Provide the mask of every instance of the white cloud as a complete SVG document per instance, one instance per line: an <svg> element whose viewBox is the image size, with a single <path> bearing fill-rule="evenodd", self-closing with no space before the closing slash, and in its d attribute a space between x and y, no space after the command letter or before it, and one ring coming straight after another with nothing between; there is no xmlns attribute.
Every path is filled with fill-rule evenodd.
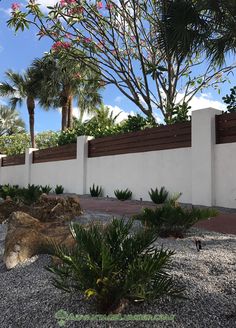
<svg viewBox="0 0 236 328"><path fill-rule="evenodd" d="M128 115L133 115L131 116L135 115L135 112L133 111L127 112L122 109L118 106L107 105L105 106L109 107L111 113L111 111L113 112L113 116L115 116L119 114L119 115L116 120L117 123L119 123L124 120L128 118Z"/></svg>
<svg viewBox="0 0 236 328"><path fill-rule="evenodd" d="M192 110L196 110L211 107L224 111L226 110L226 105L223 103L219 101L212 99L212 98L211 94L202 94L198 96L194 96L190 103Z"/></svg>
<svg viewBox="0 0 236 328"><path fill-rule="evenodd" d="M41 10L45 12L46 10L46 12L48 11L47 7L50 6L54 6L57 2L58 4L59 0L38 0L37 3L41 5Z"/></svg>
<svg viewBox="0 0 236 328"><path fill-rule="evenodd" d="M106 105L109 109L111 114L112 111L114 117L119 114L119 115L116 120L117 123L119 123L124 120L128 118L128 115L135 115L135 112L133 111L127 112L123 110L123 109L118 106L114 105L116 106L108 105L106 103L105 107ZM79 118L79 109L78 107L74 107L73 110L73 116L77 118ZM92 118L93 115L91 113L90 115L86 113L85 113L83 117L83 122L88 120Z"/></svg>
<svg viewBox="0 0 236 328"><path fill-rule="evenodd" d="M59 2L59 0L38 0L37 2L41 5L45 7L50 6L52 6Z"/></svg>
<svg viewBox="0 0 236 328"><path fill-rule="evenodd" d="M79 118L80 114L79 109L78 107L73 107L73 115L75 118ZM84 113L83 119L83 123L84 122L92 118L92 115L87 113Z"/></svg>

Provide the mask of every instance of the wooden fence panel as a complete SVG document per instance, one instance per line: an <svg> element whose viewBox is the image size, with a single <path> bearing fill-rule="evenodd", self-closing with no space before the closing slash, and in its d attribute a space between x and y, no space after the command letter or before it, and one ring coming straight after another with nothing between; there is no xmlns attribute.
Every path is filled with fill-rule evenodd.
<svg viewBox="0 0 236 328"><path fill-rule="evenodd" d="M18 154L20 155L15 155L4 157L2 159L1 166L6 167L6 166L23 165L25 164L25 154Z"/></svg>
<svg viewBox="0 0 236 328"><path fill-rule="evenodd" d="M121 154L143 152L159 150L179 148L191 147L191 122L186 122L166 126L162 126L154 128L146 129L142 131L127 133L121 135L99 138L89 141L88 157L94 157L105 156Z"/></svg>
<svg viewBox="0 0 236 328"><path fill-rule="evenodd" d="M39 163L57 161L76 159L76 143L72 143L74 144L69 144L61 146L44 149L36 151L33 152L33 163Z"/></svg>
<svg viewBox="0 0 236 328"><path fill-rule="evenodd" d="M216 144L236 142L236 113L227 113L220 115L216 115L215 120L216 118Z"/></svg>

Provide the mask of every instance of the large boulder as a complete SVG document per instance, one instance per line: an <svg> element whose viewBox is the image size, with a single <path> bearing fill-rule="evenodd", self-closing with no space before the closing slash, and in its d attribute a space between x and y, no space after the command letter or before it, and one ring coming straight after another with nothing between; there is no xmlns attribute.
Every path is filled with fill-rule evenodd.
<svg viewBox="0 0 236 328"><path fill-rule="evenodd" d="M68 223L62 221L42 222L26 213L22 212L13 212L8 220L8 224L7 233L5 241L4 260L7 269L12 269L18 264L23 262L38 254L53 254L53 250L52 243L55 243L69 247L73 247L75 243L70 231Z"/></svg>
<svg viewBox="0 0 236 328"><path fill-rule="evenodd" d="M13 212L20 211L28 214L44 222L48 221L57 220L70 220L77 216L81 215L81 209L78 196L67 196L63 197L55 196L49 196L45 194L42 194L39 201L30 206L26 205L22 203L18 203L10 199L6 200L0 204L0 224L8 218Z"/></svg>

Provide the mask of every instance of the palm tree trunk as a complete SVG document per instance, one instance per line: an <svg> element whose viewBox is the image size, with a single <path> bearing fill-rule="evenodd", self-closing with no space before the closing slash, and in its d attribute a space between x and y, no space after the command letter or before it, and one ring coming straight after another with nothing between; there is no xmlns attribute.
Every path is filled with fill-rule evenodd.
<svg viewBox="0 0 236 328"><path fill-rule="evenodd" d="M68 122L69 112L68 114L69 108L69 101L70 95L69 88L66 86L64 86L62 92L61 97L62 115L61 127L62 131L65 131L68 127Z"/></svg>
<svg viewBox="0 0 236 328"><path fill-rule="evenodd" d="M73 97L71 94L68 98L68 119L67 126L69 129L72 128L73 122Z"/></svg>
<svg viewBox="0 0 236 328"><path fill-rule="evenodd" d="M36 145L35 144L34 126L34 118L35 102L33 97L32 96L28 96L27 99L27 106L29 117L29 122L30 134L31 144L32 148L35 148Z"/></svg>
<svg viewBox="0 0 236 328"><path fill-rule="evenodd" d="M68 113L67 114L68 110L67 103L66 101L62 106L62 115L61 126L61 130L64 131L67 129L67 125Z"/></svg>

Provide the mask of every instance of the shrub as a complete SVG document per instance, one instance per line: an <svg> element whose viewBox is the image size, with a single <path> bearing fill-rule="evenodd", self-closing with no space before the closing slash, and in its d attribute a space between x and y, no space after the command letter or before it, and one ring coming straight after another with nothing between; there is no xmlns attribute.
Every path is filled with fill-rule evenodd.
<svg viewBox="0 0 236 328"><path fill-rule="evenodd" d="M46 186L40 186L42 193L49 194L49 192L53 189L48 185L44 185Z"/></svg>
<svg viewBox="0 0 236 328"><path fill-rule="evenodd" d="M94 183L92 187L90 187L90 193L92 197L99 197L102 193L102 188L98 186L96 186L96 188Z"/></svg>
<svg viewBox="0 0 236 328"><path fill-rule="evenodd" d="M165 188L165 187L162 186L159 191L157 187L154 191L151 187L151 190L149 191L149 195L152 201L156 204L161 204L165 202L167 200L169 193Z"/></svg>
<svg viewBox="0 0 236 328"><path fill-rule="evenodd" d="M145 227L150 228L155 230L160 237L166 237L171 236L178 237L182 238L184 233L192 226L201 219L205 219L217 215L217 211L213 209L200 209L196 208L188 209L184 209L179 206L174 206L168 203L159 208L154 209L145 208L141 214L134 216L134 218L140 220Z"/></svg>
<svg viewBox="0 0 236 328"><path fill-rule="evenodd" d="M0 152L9 156L24 153L26 149L30 147L30 137L28 134L24 133L19 133L9 136L1 136L0 139ZM51 147L59 145L58 144L58 140L59 134L56 132L50 131L46 131L48 132L43 132L38 134L35 136L36 144L38 149L42 149Z"/></svg>
<svg viewBox="0 0 236 328"><path fill-rule="evenodd" d="M64 190L64 187L61 185L56 185L55 189L55 193L58 194L63 194Z"/></svg>
<svg viewBox="0 0 236 328"><path fill-rule="evenodd" d="M145 118L138 114L134 116L129 115L127 120L124 121L121 125L121 132L133 132L143 130L146 128L149 128L157 126L156 121L155 123L154 119L149 117Z"/></svg>
<svg viewBox="0 0 236 328"><path fill-rule="evenodd" d="M59 245L53 245L56 256L61 260L62 264L58 265L54 264L47 268L50 272L54 273L53 282L56 287L68 292L76 290L83 292L86 298L92 298L96 301L97 308L100 313L110 313L115 310L119 309L121 305L129 301L143 301L147 299L156 299L160 297L169 296L178 297L182 296L183 289L177 287L167 270L171 268L170 264L171 257L175 252L163 249L157 250L152 245L156 239L156 235L152 231L146 232L142 230L133 234L129 233L132 227L132 222L130 219L127 223L123 220L112 219L114 220L104 228L99 225L91 225L88 229L79 224L75 224L71 225L71 231L77 245L72 249L68 249Z"/></svg>
<svg viewBox="0 0 236 328"><path fill-rule="evenodd" d="M132 195L132 193L128 188L124 190L118 190L118 189L114 191L114 193L117 199L123 201L130 199L131 199Z"/></svg>

